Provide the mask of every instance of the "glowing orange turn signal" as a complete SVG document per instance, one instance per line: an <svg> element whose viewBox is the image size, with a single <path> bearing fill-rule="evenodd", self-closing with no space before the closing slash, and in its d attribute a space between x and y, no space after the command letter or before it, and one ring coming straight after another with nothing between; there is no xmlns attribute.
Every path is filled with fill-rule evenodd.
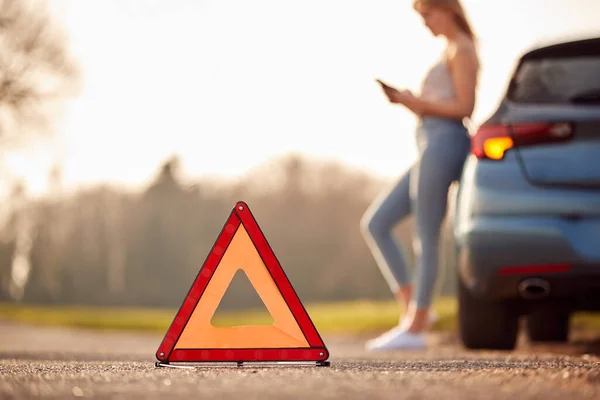
<svg viewBox="0 0 600 400"><path fill-rule="evenodd" d="M512 148L514 144L512 138L508 137L497 137L485 140L484 144L484 148L485 156L491 159L495 160L499 160L503 158L506 151Z"/></svg>

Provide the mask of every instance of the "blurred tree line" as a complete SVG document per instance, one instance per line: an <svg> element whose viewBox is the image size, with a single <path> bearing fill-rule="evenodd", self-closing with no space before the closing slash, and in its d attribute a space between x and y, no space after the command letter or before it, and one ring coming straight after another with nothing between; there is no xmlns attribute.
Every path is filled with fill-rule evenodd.
<svg viewBox="0 0 600 400"><path fill-rule="evenodd" d="M388 183L333 162L311 160L294 154L271 161L233 184L223 185L207 180L190 185L183 183L178 173L178 161L175 157L162 165L152 183L140 193L131 193L106 186L100 186L63 197L60 191L60 173L54 175L56 189L46 198L19 203L0 233L0 295L3 299L46 304L74 304L179 307L237 200L247 202L301 299L306 302L347 300L360 298L391 299L391 294L361 235L359 221L369 204ZM29 268L26 281L18 295L12 289L15 271L14 250L24 228L27 233ZM236 278L221 307L260 306L260 301L249 284ZM412 218L397 226L396 233L403 242L412 264L411 238ZM452 275L446 274L444 293L453 292ZM23 193L16 189L14 198L23 198Z"/></svg>

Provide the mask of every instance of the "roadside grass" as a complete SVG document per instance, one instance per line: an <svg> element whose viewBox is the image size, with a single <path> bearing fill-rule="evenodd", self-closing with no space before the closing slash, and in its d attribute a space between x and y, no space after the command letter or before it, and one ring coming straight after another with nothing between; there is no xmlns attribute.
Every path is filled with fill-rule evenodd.
<svg viewBox="0 0 600 400"><path fill-rule="evenodd" d="M75 327L108 330L130 330L166 332L178 309L163 309L79 306L52 306L6 303L0 303L0 319L23 323L38 325ZM400 308L392 301L354 301L350 302L305 304L306 309L320 334L360 334L388 329L398 322ZM253 325L267 325L272 323L272 317L266 311L249 309L240 311L227 311L217 310L212 322L216 326ZM435 329L451 329L455 323L455 305L452 299L441 299L434 305L441 318Z"/></svg>
<svg viewBox="0 0 600 400"><path fill-rule="evenodd" d="M166 333L177 310L173 309L119 308L81 306L49 306L0 303L0 319L36 325L78 327L106 330L132 330ZM318 330L322 335L339 334L358 335L376 332L390 328L398 322L400 308L392 301L354 301L350 302L306 304L306 309ZM272 323L272 318L268 313L254 310L234 311L224 311L218 310L212 322L217 326L252 325L264 325ZM434 307L440 318L432 330L441 331L455 330L457 326L457 304L454 298L442 298L435 302ZM600 330L600 314L576 313L573 319L573 327Z"/></svg>

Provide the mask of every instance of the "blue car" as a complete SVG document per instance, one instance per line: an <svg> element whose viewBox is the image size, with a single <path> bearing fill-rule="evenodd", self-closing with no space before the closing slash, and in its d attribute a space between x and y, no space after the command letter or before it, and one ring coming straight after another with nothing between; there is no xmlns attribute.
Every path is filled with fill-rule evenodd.
<svg viewBox="0 0 600 400"><path fill-rule="evenodd" d="M549 44L530 50L520 57L499 107L472 135L472 153L466 161L458 188L450 197L449 223L452 228L452 252L457 272L459 308L459 333L465 347L473 349L514 349L522 319L530 341L568 342L570 318L574 311L600 311L600 37Z"/></svg>

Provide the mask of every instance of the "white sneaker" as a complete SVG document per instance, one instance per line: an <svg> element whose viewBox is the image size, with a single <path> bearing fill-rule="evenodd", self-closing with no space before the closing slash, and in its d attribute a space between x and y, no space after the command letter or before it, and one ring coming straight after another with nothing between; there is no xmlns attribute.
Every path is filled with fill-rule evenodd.
<svg viewBox="0 0 600 400"><path fill-rule="evenodd" d="M379 351L403 349L422 349L426 347L425 333L411 333L401 326L397 326L384 334L374 339L367 341L366 346L367 349L373 351Z"/></svg>

